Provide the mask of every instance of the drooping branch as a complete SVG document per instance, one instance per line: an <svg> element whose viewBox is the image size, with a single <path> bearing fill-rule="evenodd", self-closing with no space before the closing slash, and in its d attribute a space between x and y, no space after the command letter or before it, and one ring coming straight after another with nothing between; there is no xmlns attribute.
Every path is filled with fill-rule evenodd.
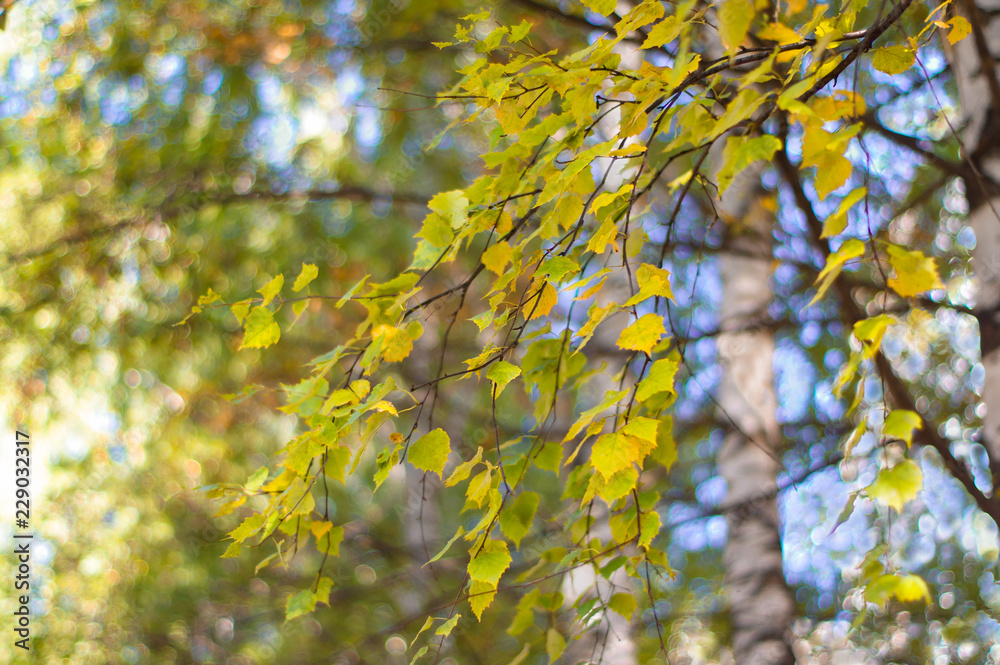
<svg viewBox="0 0 1000 665"><path fill-rule="evenodd" d="M988 515L1000 526L1000 500L994 496L989 496L977 486L969 469L951 451L949 442L939 434L933 422L925 419L926 424L915 433L915 443L933 448L938 452L948 472L963 486L979 508ZM831 253L828 243L821 239L822 225L803 187L798 170L784 148L775 153L775 162L784 179L792 190L797 206L806 217L813 243L821 252L826 259ZM924 417L912 394L881 351L875 355L876 366L892 399L899 408L911 411ZM838 276L833 283L838 295L841 309L848 327L867 317L853 299L850 286L843 277ZM994 461L990 460L991 469Z"/></svg>

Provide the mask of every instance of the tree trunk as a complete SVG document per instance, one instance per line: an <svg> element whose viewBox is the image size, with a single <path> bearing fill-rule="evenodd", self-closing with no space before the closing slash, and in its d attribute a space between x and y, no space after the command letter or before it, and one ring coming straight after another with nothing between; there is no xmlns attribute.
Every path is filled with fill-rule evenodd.
<svg viewBox="0 0 1000 665"><path fill-rule="evenodd" d="M961 137L964 146L963 157L972 162L975 172L965 179L970 212L969 220L977 238L972 260L976 281L976 314L980 328L981 355L986 377L981 397L986 406L981 441L988 453L994 498L1000 488L1000 184L1000 87L997 70L1000 64L1000 19L990 14L1000 8L999 2L963 0L959 9L970 21L974 32L953 47L952 68L959 91L964 123L965 127Z"/></svg>
<svg viewBox="0 0 1000 665"><path fill-rule="evenodd" d="M745 170L726 191L717 207L727 226L726 250L719 256L723 293L720 315L723 333L718 338L718 357L724 373L717 397L721 420L729 432L718 456L718 467L728 486L727 505L728 537L724 553L725 580L734 631L733 648L737 665L787 665L795 662L788 638L795 604L783 574L781 539L776 497L776 475L780 467L778 445L780 434L775 412L777 404L773 383L773 337L768 330L743 330L765 317L772 296L770 287L773 215L762 206L758 168Z"/></svg>

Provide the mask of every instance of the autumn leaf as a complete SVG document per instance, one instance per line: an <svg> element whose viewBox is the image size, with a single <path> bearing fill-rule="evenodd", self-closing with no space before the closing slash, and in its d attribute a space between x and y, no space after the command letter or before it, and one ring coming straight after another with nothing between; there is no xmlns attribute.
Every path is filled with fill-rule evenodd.
<svg viewBox="0 0 1000 665"><path fill-rule="evenodd" d="M424 435L411 445L408 454L409 460L415 467L424 471L430 471L442 476L443 471L450 451L450 438L444 430L437 428Z"/></svg>
<svg viewBox="0 0 1000 665"><path fill-rule="evenodd" d="M912 459L906 459L890 469L882 469L878 474L875 481L866 490L869 496L875 499L883 501L898 512L902 510L903 504L913 499L922 488L922 473L918 465Z"/></svg>
<svg viewBox="0 0 1000 665"><path fill-rule="evenodd" d="M263 300L262 305L266 306L273 300L280 291L283 285L284 279L283 274L279 274L258 291L262 296Z"/></svg>
<svg viewBox="0 0 1000 665"><path fill-rule="evenodd" d="M933 259L924 255L919 249L910 251L896 245L890 244L887 248L890 263L895 272L895 276L890 278L888 282L889 286L900 295L906 297L912 297L931 290L943 288L936 265Z"/></svg>
<svg viewBox="0 0 1000 665"><path fill-rule="evenodd" d="M300 274L296 279L293 285L293 292L299 292L304 288L318 276L318 268L316 265L308 264L303 264Z"/></svg>
<svg viewBox="0 0 1000 665"><path fill-rule="evenodd" d="M276 343L280 337L280 328L274 320L273 313L264 306L257 306L251 311L246 320L244 339L240 348L265 348Z"/></svg>
<svg viewBox="0 0 1000 665"><path fill-rule="evenodd" d="M907 410L894 410L886 416L883 428L883 432L885 436L902 440L906 443L908 447L912 445L914 431L921 429L923 425L921 417L915 412Z"/></svg>
<svg viewBox="0 0 1000 665"><path fill-rule="evenodd" d="M662 319L659 315L651 313L643 316L623 330L617 342L617 346L622 349L640 351L648 355L656 345L662 336L666 334Z"/></svg>
<svg viewBox="0 0 1000 665"><path fill-rule="evenodd" d="M495 384L497 398L500 395L508 383L521 374L520 368L508 362L502 360L493 364L488 371L486 376Z"/></svg>
<svg viewBox="0 0 1000 665"><path fill-rule="evenodd" d="M892 45L873 50L872 65L879 71L889 75L895 75L903 72L910 68L915 62L915 54L913 50L903 45Z"/></svg>

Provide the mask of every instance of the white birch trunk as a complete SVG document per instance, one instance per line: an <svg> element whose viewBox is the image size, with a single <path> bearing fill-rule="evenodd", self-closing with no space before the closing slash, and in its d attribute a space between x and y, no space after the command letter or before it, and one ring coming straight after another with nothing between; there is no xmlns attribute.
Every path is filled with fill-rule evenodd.
<svg viewBox="0 0 1000 665"><path fill-rule="evenodd" d="M718 456L718 469L728 485L727 505L728 538L724 553L726 589L734 628L733 645L737 665L784 665L795 663L788 637L794 610L794 600L784 578L780 528L776 500L776 475L779 469L779 428L776 418L777 401L773 384L773 338L768 330L742 330L765 317L772 295L770 286L773 215L760 205L760 170L752 167L736 178L717 206L727 225L726 250L720 256L723 296L720 314L723 333L718 338L718 357L724 373L717 397L722 421L729 431Z"/></svg>
<svg viewBox="0 0 1000 665"><path fill-rule="evenodd" d="M960 8L974 26L974 32L953 47L952 68L959 91L963 117L957 125L965 124L961 137L964 145L963 158L970 160L978 172L966 177L966 188L970 211L969 221L977 237L972 259L976 283L976 314L980 327L982 363L986 372L982 398L986 406L981 441L988 453L993 481L992 485L994 498L1000 485L1000 184L1000 115L1000 84L997 80L997 70L1000 66L1000 19L989 15L1000 9L1000 2L985 0L960 2Z"/></svg>

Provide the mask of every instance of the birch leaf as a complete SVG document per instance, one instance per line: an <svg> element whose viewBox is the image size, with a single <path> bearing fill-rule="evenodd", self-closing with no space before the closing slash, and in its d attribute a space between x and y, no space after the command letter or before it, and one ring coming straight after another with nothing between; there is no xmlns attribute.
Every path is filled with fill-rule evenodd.
<svg viewBox="0 0 1000 665"><path fill-rule="evenodd" d="M246 320L245 333L243 341L240 348L265 348L274 344L280 339L280 328L274 320L273 313L264 306L257 306L250 313Z"/></svg>
<svg viewBox="0 0 1000 665"><path fill-rule="evenodd" d="M436 473L441 476L450 451L450 439L448 435L443 429L437 428L424 435L411 445L408 455L411 463L419 469Z"/></svg>
<svg viewBox="0 0 1000 665"><path fill-rule="evenodd" d="M922 420L918 414L912 411L906 410L893 410L886 418L883 428L883 432L885 436L903 440L909 448L912 444L914 431L922 428Z"/></svg>
<svg viewBox="0 0 1000 665"><path fill-rule="evenodd" d="M889 469L882 469L873 483L866 490L870 497L883 501L898 512L901 512L903 504L913 499L922 488L922 473L918 465L912 459L907 459Z"/></svg>
<svg viewBox="0 0 1000 665"><path fill-rule="evenodd" d="M622 349L640 351L648 355L656 345L662 336L666 334L662 319L658 314L650 313L641 317L622 332L617 342L617 346Z"/></svg>
<svg viewBox="0 0 1000 665"><path fill-rule="evenodd" d="M283 285L284 278L282 274L279 274L258 291L262 296L263 300L262 305L268 305L280 291Z"/></svg>
<svg viewBox="0 0 1000 665"><path fill-rule="evenodd" d="M873 52L872 65L879 71L889 75L894 75L902 73L911 67L915 62L915 55L913 50L903 45L893 45L875 49Z"/></svg>
<svg viewBox="0 0 1000 665"><path fill-rule="evenodd" d="M293 292L299 292L315 279L318 275L318 266L311 264L303 264L300 274L296 279L293 285Z"/></svg>

